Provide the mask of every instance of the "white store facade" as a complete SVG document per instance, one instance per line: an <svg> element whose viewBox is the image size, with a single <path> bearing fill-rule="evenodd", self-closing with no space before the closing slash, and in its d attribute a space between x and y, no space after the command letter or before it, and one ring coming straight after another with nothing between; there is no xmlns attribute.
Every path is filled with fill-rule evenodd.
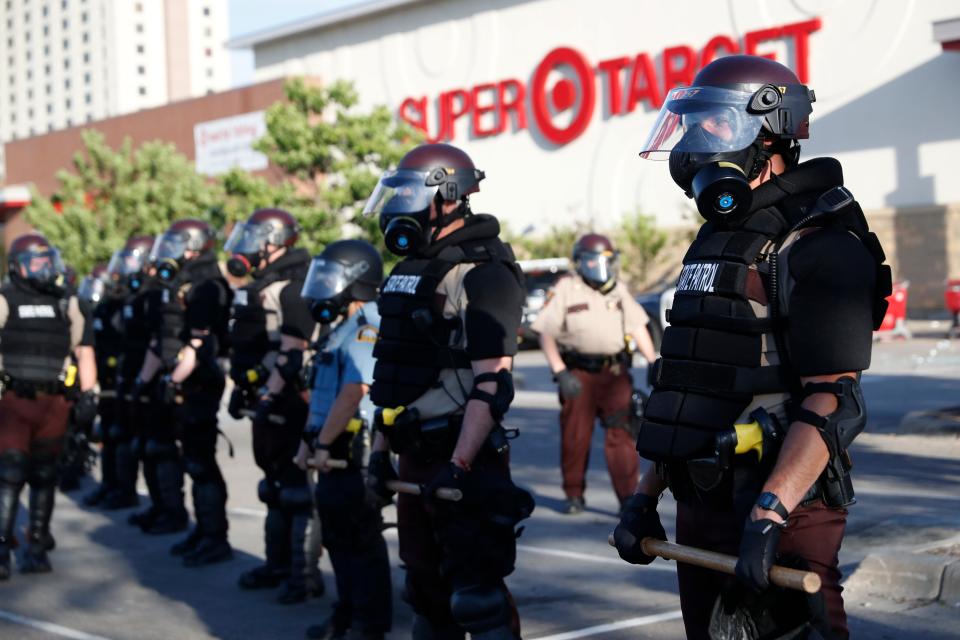
<svg viewBox="0 0 960 640"><path fill-rule="evenodd" d="M872 219L902 277L922 280L919 288L941 291L943 277L960 275L960 194L960 117L960 28L960 6L947 0L915 1L880 0L766 2L759 0L660 2L632 0L377 0L233 40L231 47L253 47L256 81L298 74L353 81L365 106L384 104L434 138L464 147L488 176L473 200L475 208L508 219L513 230L534 232L577 222L603 229L625 214L641 211L667 227L695 222L694 207L671 181L665 163L640 160L638 153L668 88L687 83L702 65L717 56L735 52L771 56L792 68L818 95L802 156L833 155L843 162L847 184Z"/></svg>

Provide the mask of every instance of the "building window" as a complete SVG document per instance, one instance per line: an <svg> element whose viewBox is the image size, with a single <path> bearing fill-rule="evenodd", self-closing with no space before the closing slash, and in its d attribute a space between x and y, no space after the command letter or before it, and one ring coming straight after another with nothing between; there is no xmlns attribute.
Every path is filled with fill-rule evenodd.
<svg viewBox="0 0 960 640"><path fill-rule="evenodd" d="M32 119L34 115L34 111L32 107L28 109L28 118L31 119Z"/></svg>
<svg viewBox="0 0 960 640"><path fill-rule="evenodd" d="M49 95L52 93L52 88L50 84L46 84L45 87L46 94Z"/></svg>
<svg viewBox="0 0 960 640"><path fill-rule="evenodd" d="M71 86L71 82L70 79L65 79L64 82L64 86L65 90L69 90Z"/></svg>
<svg viewBox="0 0 960 640"><path fill-rule="evenodd" d="M82 40L84 43L88 43L89 41L89 33L87 32L83 32L82 36Z"/></svg>
<svg viewBox="0 0 960 640"><path fill-rule="evenodd" d="M144 53L144 46L142 45L137 45L137 53L142 54Z"/></svg>
<svg viewBox="0 0 960 640"><path fill-rule="evenodd" d="M44 5L42 9L42 14L45 18L48 15L49 11L49 7L45 5Z"/></svg>
<svg viewBox="0 0 960 640"><path fill-rule="evenodd" d="M88 21L88 15L86 11L84 11L83 13L82 11L81 18L82 22L85 23Z"/></svg>
<svg viewBox="0 0 960 640"><path fill-rule="evenodd" d="M67 117L66 120L66 126L68 127L72 127L73 125L72 119L69 117Z"/></svg>
<svg viewBox="0 0 960 640"><path fill-rule="evenodd" d="M63 49L66 50L69 48L69 41L68 39L64 39L63 42Z"/></svg>
<svg viewBox="0 0 960 640"><path fill-rule="evenodd" d="M87 122L91 122L93 119L93 115L90 113L89 112L86 116L86 120Z"/></svg>
<svg viewBox="0 0 960 640"><path fill-rule="evenodd" d="M64 18L62 22L63 29L66 30L69 28L69 22L67 18Z"/></svg>
<svg viewBox="0 0 960 640"><path fill-rule="evenodd" d="M137 33L143 33L143 31L144 29L142 24L137 24L135 27L135 29Z"/></svg>
<svg viewBox="0 0 960 640"><path fill-rule="evenodd" d="M135 11L139 13L143 11L143 6L142 2L137 2L135 5Z"/></svg>
<svg viewBox="0 0 960 640"><path fill-rule="evenodd" d="M145 67L141 65L137 67L137 71L139 75L144 75L145 73Z"/></svg>
<svg viewBox="0 0 960 640"><path fill-rule="evenodd" d="M92 97L90 93L86 93L84 99L86 104L91 104L92 102Z"/></svg>
<svg viewBox="0 0 960 640"><path fill-rule="evenodd" d="M206 16L210 16L210 8L208 7L204 7L203 10L203 15Z"/></svg>
<svg viewBox="0 0 960 640"><path fill-rule="evenodd" d="M212 57L212 49L208 47L209 48L205 48L205 56L208 57Z"/></svg>
<svg viewBox="0 0 960 640"><path fill-rule="evenodd" d="M49 64L44 65L45 75L49 76L51 73L51 68Z"/></svg>
<svg viewBox="0 0 960 640"><path fill-rule="evenodd" d="M83 55L83 62L85 63L89 63L90 61L90 56L89 52L85 52Z"/></svg>
<svg viewBox="0 0 960 640"><path fill-rule="evenodd" d="M72 106L72 102L71 99L67 98L65 101L65 108L69 110Z"/></svg>
<svg viewBox="0 0 960 640"><path fill-rule="evenodd" d="M48 56L50 52L50 48L49 45L44 45L43 52L44 52L44 56Z"/></svg>
<svg viewBox="0 0 960 640"><path fill-rule="evenodd" d="M61 4L62 8L62 9L66 10L68 5L68 0L62 0Z"/></svg>
<svg viewBox="0 0 960 640"><path fill-rule="evenodd" d="M91 78L90 73L85 73L84 76L84 80L85 84L89 84L91 80Z"/></svg>
<svg viewBox="0 0 960 640"><path fill-rule="evenodd" d="M207 69L206 70L206 75L208 78L212 78L214 74L214 73L213 69L209 68Z"/></svg>
<svg viewBox="0 0 960 640"><path fill-rule="evenodd" d="M65 70L70 68L70 62L69 58L65 58L64 61L64 68Z"/></svg>
<svg viewBox="0 0 960 640"><path fill-rule="evenodd" d="M32 59L32 52L29 50L27 50L25 56L25 57L27 61L31 61Z"/></svg>
<svg viewBox="0 0 960 640"><path fill-rule="evenodd" d="M207 37L211 37L212 35L212 30L208 27L204 29L204 35Z"/></svg>
<svg viewBox="0 0 960 640"><path fill-rule="evenodd" d="M145 96L146 94L146 87L141 87L143 86L139 87L138 91L141 96Z"/></svg>
<svg viewBox="0 0 960 640"><path fill-rule="evenodd" d="M54 126L53 123L49 123L48 126L48 132L52 132L54 130Z"/></svg>
<svg viewBox="0 0 960 640"><path fill-rule="evenodd" d="M46 106L46 110L47 114L52 114L53 110L53 106L51 104L47 104Z"/></svg>

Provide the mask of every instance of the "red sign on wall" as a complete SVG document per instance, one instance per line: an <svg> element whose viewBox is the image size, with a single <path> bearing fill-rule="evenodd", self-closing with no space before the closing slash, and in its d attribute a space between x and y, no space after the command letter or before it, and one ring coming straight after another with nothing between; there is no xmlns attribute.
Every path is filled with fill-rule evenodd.
<svg viewBox="0 0 960 640"><path fill-rule="evenodd" d="M724 35L716 35L698 50L688 45L670 46L661 52L658 66L647 52L601 61L594 67L582 52L570 47L558 47L549 52L534 70L529 84L514 78L443 91L435 100L437 124L431 128L428 115L430 102L429 96L407 97L399 107L399 117L424 132L430 142L455 140L457 120L469 118L471 136L479 138L499 135L510 128L514 131L526 129L528 111L539 131L551 144L562 145L571 142L584 132L592 120L598 97L596 82L600 81L606 92L605 97L612 117L631 113L643 102L651 109L659 109L667 93L673 88L691 83L698 70L722 54L742 53L756 55L760 43L785 39L792 45L796 72L801 82L806 83L808 78L809 36L821 28L821 19L816 19L748 32L740 40ZM547 87L553 70L567 70L570 77L565 76ZM569 113L562 124L555 123L557 115ZM775 60L775 55L768 53L763 56Z"/></svg>

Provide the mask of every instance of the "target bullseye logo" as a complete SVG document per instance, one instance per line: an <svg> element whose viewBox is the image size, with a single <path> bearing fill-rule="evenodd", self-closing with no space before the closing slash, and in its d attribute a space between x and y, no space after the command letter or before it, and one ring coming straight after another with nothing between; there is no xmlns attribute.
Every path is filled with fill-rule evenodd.
<svg viewBox="0 0 960 640"><path fill-rule="evenodd" d="M537 66L530 84L532 115L540 131L547 140L557 145L562 145L570 142L582 134L591 121L594 111L596 94L593 69L590 63L577 51L568 47L560 47L551 51ZM557 126L554 122L548 99L558 111L566 111L575 108L578 94L580 98L579 105L567 126ZM551 71L567 68L576 78L576 82L566 77L559 80L552 88L548 89L547 84Z"/></svg>

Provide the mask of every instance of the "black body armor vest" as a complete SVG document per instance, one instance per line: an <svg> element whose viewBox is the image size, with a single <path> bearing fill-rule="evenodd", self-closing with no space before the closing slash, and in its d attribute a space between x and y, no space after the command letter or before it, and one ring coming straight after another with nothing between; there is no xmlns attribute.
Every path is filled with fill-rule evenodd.
<svg viewBox="0 0 960 640"><path fill-rule="evenodd" d="M151 334L150 329L153 324L150 315L151 302L159 302L159 291L154 284L144 284L143 289L126 297L123 302L121 331L122 339L122 349L120 359L120 371L123 378L132 381L140 371L150 342Z"/></svg>
<svg viewBox="0 0 960 640"><path fill-rule="evenodd" d="M69 298L48 293L41 293L20 282L14 281L4 285L0 290L8 303L9 313L5 326L0 331L0 352L3 358L3 372L15 381L38 384L51 384L57 382L64 370L65 362L71 351L71 322L68 315Z"/></svg>
<svg viewBox="0 0 960 640"><path fill-rule="evenodd" d="M885 298L890 292L890 273L878 240L869 230L862 211L849 192L839 185L843 178L835 159L820 159L805 164L835 169L839 181L824 184L821 171L820 184L787 183L780 187L797 189L756 210L737 229L722 228L711 222L705 223L686 255L662 341L661 357L653 366L654 388L646 405L637 440L637 450L643 458L666 463L709 457L715 453L718 432L730 430L761 394L764 408L784 406L800 386L799 378L791 369L784 339L788 326L778 252L797 237L794 232L804 228L835 226L854 233L875 258L877 272L874 323L878 327L886 308Z"/></svg>
<svg viewBox="0 0 960 640"><path fill-rule="evenodd" d="M124 303L122 298L111 296L106 296L95 307L92 314L95 352L98 375L102 387L111 386L116 373L120 355L124 347L122 329L122 318Z"/></svg>
<svg viewBox="0 0 960 640"><path fill-rule="evenodd" d="M379 407L396 407L408 404L418 398L436 384L443 369L471 369L471 363L466 351L461 347L463 327L460 319L443 317L442 301L437 301L436 290L449 271L459 264L501 261L515 272L519 269L511 249L495 236L466 241L443 248L434 258L407 258L395 266L382 289L377 303L381 319L378 340L373 351L376 362L370 394L372 402Z"/></svg>
<svg viewBox="0 0 960 640"><path fill-rule="evenodd" d="M267 355L280 349L279 322L280 309L268 309L263 304L261 293L273 283L288 281L301 288L309 266L310 257L306 249L295 249L267 267L248 284L236 292L231 310L230 329L231 350L230 354L231 376L234 381L244 383L246 372L262 364ZM271 336L269 316L276 317L277 331Z"/></svg>
<svg viewBox="0 0 960 640"><path fill-rule="evenodd" d="M201 257L186 263L177 278L169 283L161 284L159 291L159 331L156 335L159 341L159 355L167 366L174 362L180 350L191 338L187 330L186 316L200 286L210 280L215 280L223 295L223 312L211 321L211 332L217 340L219 350L225 353L228 337L230 289L217 264L213 255Z"/></svg>

